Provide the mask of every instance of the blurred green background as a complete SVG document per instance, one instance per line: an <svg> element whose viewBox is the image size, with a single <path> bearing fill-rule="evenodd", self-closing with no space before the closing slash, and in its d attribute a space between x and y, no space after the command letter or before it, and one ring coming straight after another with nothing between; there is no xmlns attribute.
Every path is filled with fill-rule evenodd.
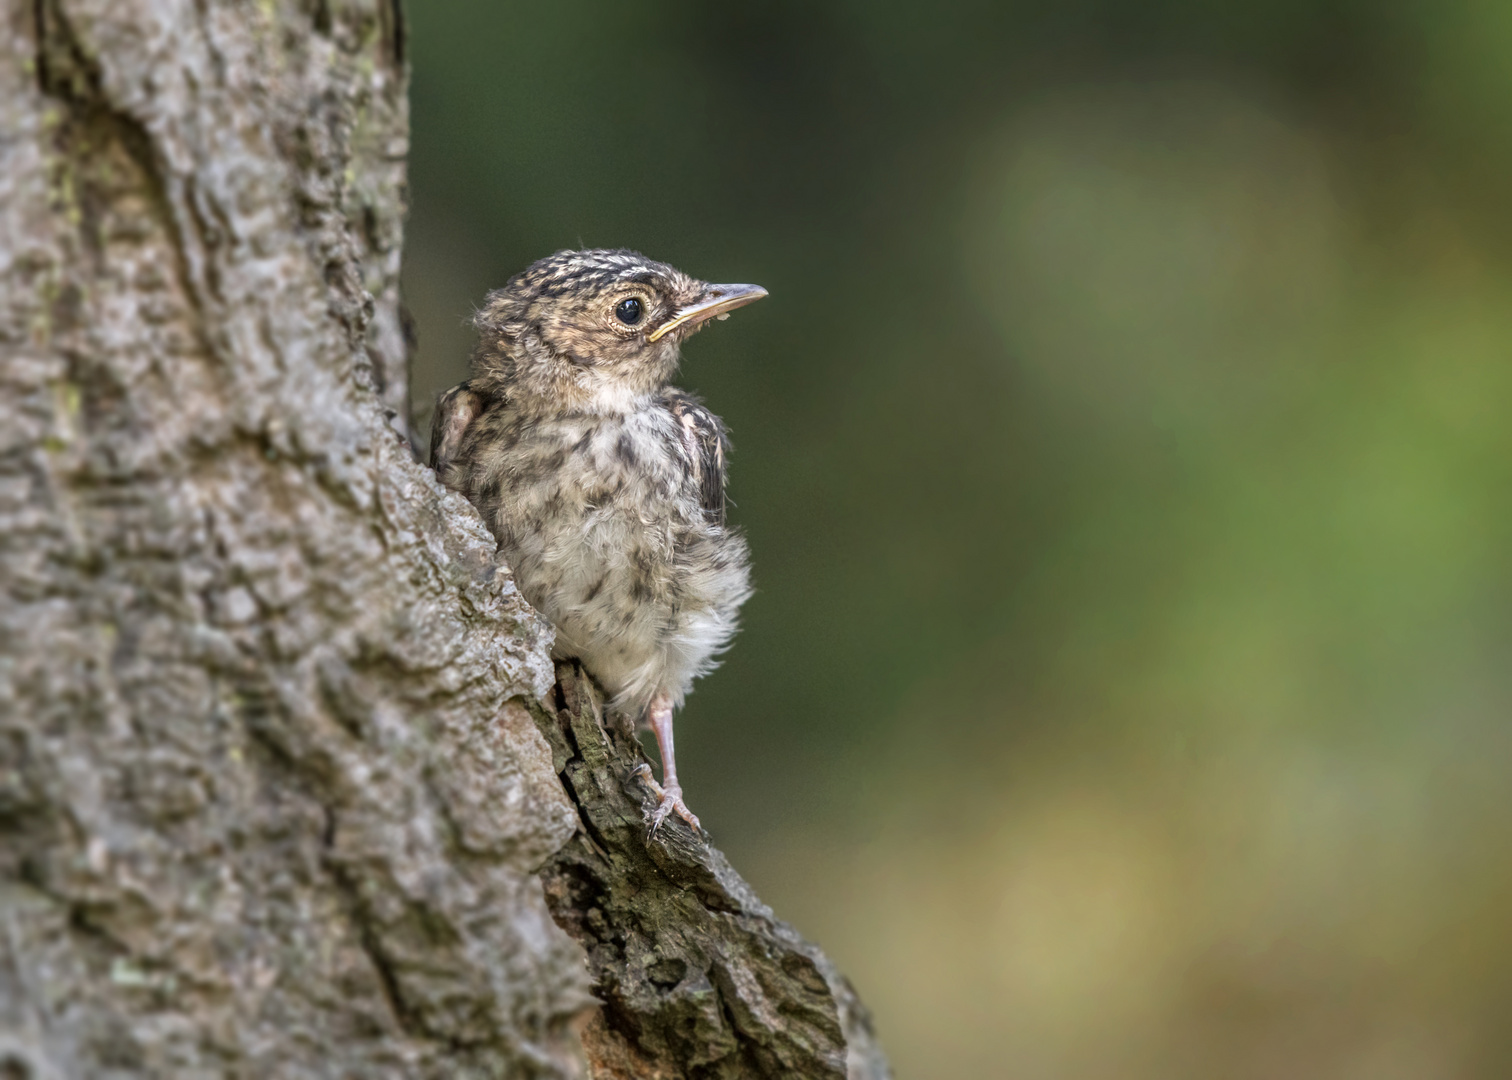
<svg viewBox="0 0 1512 1080"><path fill-rule="evenodd" d="M421 332L414 401L423 430L436 392L465 376L473 304L535 258L564 246L632 246L707 279L761 282L772 296L691 342L682 379L728 420L736 441L731 494L754 551L759 589L726 665L699 686L677 728L688 801L765 899L831 952L861 990L902 1078L1413 1080L1512 1077L1512 202L1512 8L1502 0L1296 0L720 4L412 2L413 202L404 287Z"/></svg>

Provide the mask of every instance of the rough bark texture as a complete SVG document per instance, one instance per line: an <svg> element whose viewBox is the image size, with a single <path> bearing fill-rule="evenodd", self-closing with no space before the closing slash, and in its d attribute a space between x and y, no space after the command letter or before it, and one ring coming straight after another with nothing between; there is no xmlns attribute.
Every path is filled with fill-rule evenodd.
<svg viewBox="0 0 1512 1080"><path fill-rule="evenodd" d="M598 1075L842 1075L847 1051L856 1076L879 1076L848 994L819 955L773 921L709 848L637 843L628 791L591 771L629 748L593 742L587 704L557 725L558 700L591 701L579 680L554 689L549 629L521 599L477 515L415 462L403 434L405 346L397 289L406 130L402 20L391 0L0 0L0 763L0 1077L437 1077L571 1075L583 1069L582 1027ZM583 953L551 916L588 944L607 1009L594 1020ZM654 917L627 887L632 878L657 899ZM536 872L550 859L551 910Z"/></svg>
<svg viewBox="0 0 1512 1080"><path fill-rule="evenodd" d="M644 821L657 800L637 769L647 761L623 716L604 713L602 695L576 664L558 664L556 724L546 726L555 764L585 826L542 869L548 900L557 919L587 951L596 991L604 1006L588 1024L583 1039L595 1077L822 1078L884 1078L888 1068L872 1036L868 1016L847 982L820 951L775 917L722 856L679 819L670 819L652 839Z"/></svg>

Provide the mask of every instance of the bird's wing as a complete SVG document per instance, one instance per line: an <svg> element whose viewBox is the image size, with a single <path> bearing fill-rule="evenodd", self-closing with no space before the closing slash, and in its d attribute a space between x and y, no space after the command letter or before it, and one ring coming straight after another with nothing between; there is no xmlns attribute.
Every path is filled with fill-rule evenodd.
<svg viewBox="0 0 1512 1080"><path fill-rule="evenodd" d="M471 388L470 382L463 382L442 394L437 403L432 422L430 448L430 464L443 481L447 481L447 468L461 448L467 429L483 409L484 396Z"/></svg>
<svg viewBox="0 0 1512 1080"><path fill-rule="evenodd" d="M700 504L707 522L721 525L725 524L725 508L726 456L729 449L728 440L722 421L690 395L674 392L667 396L667 405L678 425L681 447L698 487Z"/></svg>

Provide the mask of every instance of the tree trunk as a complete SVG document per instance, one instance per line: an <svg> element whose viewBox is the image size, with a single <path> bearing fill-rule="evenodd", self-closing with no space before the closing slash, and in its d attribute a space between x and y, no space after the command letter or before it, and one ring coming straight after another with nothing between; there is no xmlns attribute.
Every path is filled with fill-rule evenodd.
<svg viewBox="0 0 1512 1080"><path fill-rule="evenodd" d="M19 1078L501 1076L885 1076L858 1005L828 963L760 905L718 855L679 826L645 840L634 739L601 712L591 683L573 667L555 684L548 626L522 601L477 514L415 462L404 434L406 345L397 290L406 144L404 29L394 0L4 0L0 39L0 688L0 1077Z"/></svg>

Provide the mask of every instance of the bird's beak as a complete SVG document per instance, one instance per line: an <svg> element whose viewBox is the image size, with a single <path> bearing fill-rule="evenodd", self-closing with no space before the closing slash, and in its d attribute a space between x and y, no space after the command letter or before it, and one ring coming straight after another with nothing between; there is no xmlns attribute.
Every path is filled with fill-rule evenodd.
<svg viewBox="0 0 1512 1080"><path fill-rule="evenodd" d="M704 299L678 309L670 320L659 327L648 336L648 341L654 342L675 330L693 328L713 318L723 318L728 312L756 301L768 295L767 290L757 285L745 284L721 284L709 286Z"/></svg>

